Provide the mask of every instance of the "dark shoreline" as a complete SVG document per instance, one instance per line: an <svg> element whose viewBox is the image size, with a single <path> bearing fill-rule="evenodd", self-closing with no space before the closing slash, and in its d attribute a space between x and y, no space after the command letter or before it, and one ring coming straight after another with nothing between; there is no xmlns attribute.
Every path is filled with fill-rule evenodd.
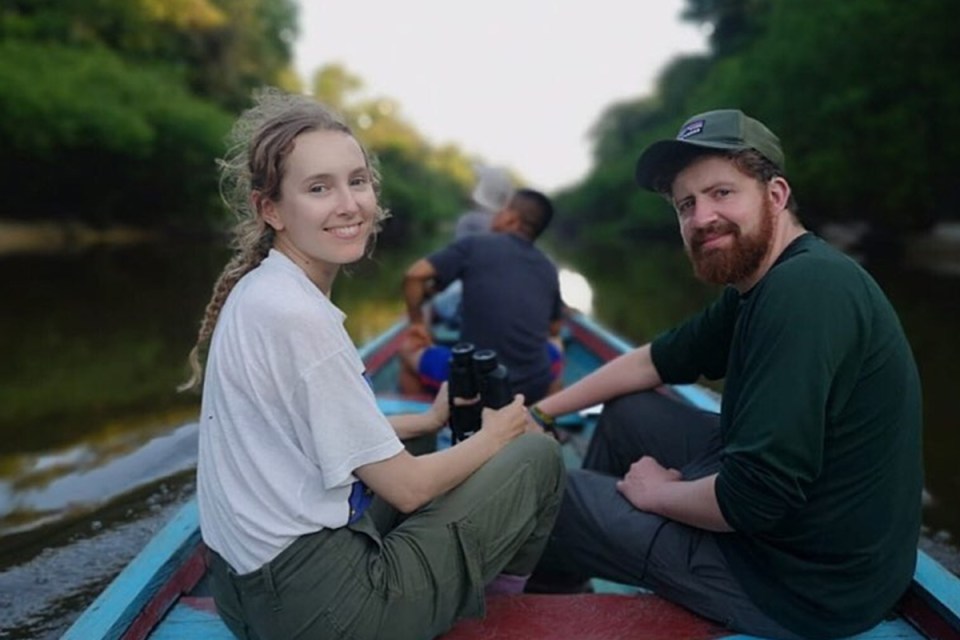
<svg viewBox="0 0 960 640"><path fill-rule="evenodd" d="M73 222L69 223L39 222L33 223L5 220L0 220L0 257L15 254L39 254L78 250L98 245L123 245L155 240L160 236L157 232L149 231L127 227L117 227L106 229L97 229L81 223Z"/></svg>
<svg viewBox="0 0 960 640"><path fill-rule="evenodd" d="M129 227L115 227L100 229L78 222L27 222L0 219L0 257L18 254L46 254L76 251L104 245L126 245L159 240L166 236L162 231L140 229ZM937 225L927 233L914 235L904 241L900 263L905 267L950 276L960 276L960 222L945 222ZM859 253L856 246L856 232L850 233L843 227L835 225L823 230L820 235L857 259Z"/></svg>

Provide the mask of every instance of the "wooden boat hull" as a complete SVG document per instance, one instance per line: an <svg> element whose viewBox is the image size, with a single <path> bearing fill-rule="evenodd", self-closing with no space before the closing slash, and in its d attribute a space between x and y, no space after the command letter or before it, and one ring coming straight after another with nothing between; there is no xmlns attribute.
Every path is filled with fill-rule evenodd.
<svg viewBox="0 0 960 640"><path fill-rule="evenodd" d="M190 500L62 636L72 640L110 638L141 639L216 640L233 638L217 614L206 585L205 549L200 536L196 501ZM463 620L444 636L444 640L553 638L559 640L621 639L645 640L681 638L747 640L747 636L735 634L658 597L630 587L597 581L594 594L498 596L489 599L487 616L482 620ZM894 617L855 638L874 640L882 638L929 638L960 639L960 580L920 550L913 584ZM399 323L361 349L382 410L388 414L422 411L430 400L395 393L399 364L396 358L404 325ZM585 316L574 316L567 321L565 382L572 382L607 361L632 347ZM571 436L563 451L568 464L577 464L595 423L596 409L561 418L561 425ZM701 386L691 385L662 388L703 409L719 410L719 396Z"/></svg>

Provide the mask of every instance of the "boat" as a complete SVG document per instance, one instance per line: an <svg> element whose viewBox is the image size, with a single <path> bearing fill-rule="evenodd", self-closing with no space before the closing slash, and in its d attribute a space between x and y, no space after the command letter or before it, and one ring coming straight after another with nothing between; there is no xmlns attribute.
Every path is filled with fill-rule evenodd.
<svg viewBox="0 0 960 640"><path fill-rule="evenodd" d="M68 640L123 639L227 640L233 637L218 615L209 592L204 546L200 534L196 501L191 499L176 514L76 620L63 637ZM530 594L488 597L486 617L459 621L441 640L469 640L488 637L503 640L542 638L565 639L651 640L672 638L748 640L749 636L733 633L647 591L594 579L593 593L556 595ZM912 585L892 616L871 630L855 636L858 640L939 638L960 640L960 579L920 549ZM429 407L429 398L400 395L396 390L400 364L397 357L406 324L402 320L360 349L381 407L386 414L417 412ZM565 384L573 382L633 346L583 314L572 314L566 319L563 334L566 345ZM598 406L560 418L558 426L565 437L562 449L566 465L578 465L597 420ZM719 411L719 395L700 385L676 385L658 389L707 410Z"/></svg>

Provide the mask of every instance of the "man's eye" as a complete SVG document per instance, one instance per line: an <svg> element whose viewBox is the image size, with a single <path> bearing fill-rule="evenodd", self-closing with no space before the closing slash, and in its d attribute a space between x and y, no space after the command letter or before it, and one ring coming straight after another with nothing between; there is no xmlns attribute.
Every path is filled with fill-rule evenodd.
<svg viewBox="0 0 960 640"><path fill-rule="evenodd" d="M315 184L310 186L309 191L313 193L320 193L326 190L326 185L322 184Z"/></svg>
<svg viewBox="0 0 960 640"><path fill-rule="evenodd" d="M350 184L353 186L366 185L370 180L365 176L359 176L352 179Z"/></svg>

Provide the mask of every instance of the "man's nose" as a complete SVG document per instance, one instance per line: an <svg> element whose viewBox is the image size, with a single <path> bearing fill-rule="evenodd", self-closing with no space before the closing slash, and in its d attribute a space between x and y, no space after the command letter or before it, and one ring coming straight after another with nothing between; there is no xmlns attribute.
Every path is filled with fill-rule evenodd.
<svg viewBox="0 0 960 640"><path fill-rule="evenodd" d="M707 199L703 198L697 198L692 205L689 220L691 225L696 228L700 228L708 226L717 220L718 217L715 209Z"/></svg>

